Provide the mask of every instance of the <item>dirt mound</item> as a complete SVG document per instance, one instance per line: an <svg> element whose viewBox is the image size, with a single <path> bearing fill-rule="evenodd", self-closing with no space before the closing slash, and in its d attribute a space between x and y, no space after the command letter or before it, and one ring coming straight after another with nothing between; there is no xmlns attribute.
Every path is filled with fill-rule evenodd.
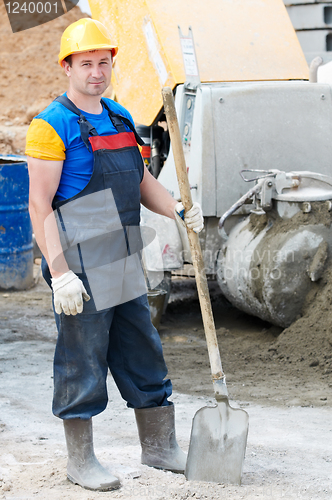
<svg viewBox="0 0 332 500"><path fill-rule="evenodd" d="M295 295L289 297L289 303L292 308L299 310L299 305L296 306L296 301L301 304L301 313L289 327L283 330L276 341L269 345L266 353L272 360L278 360L282 363L292 364L295 371L309 370L310 374L316 371L332 382L332 260L329 249L331 245L330 232L325 233L326 239L313 258L309 258L309 251L304 247L303 260L304 266L302 271L308 275L307 280L308 284L303 283L302 288L297 290ZM328 201L324 202L312 202L310 213L299 212L289 219L282 219L274 217L273 224L264 241L264 245L269 249L269 240L272 248L278 237L282 238L283 234L302 229L311 228L316 226L325 227L330 231L331 225L331 213L328 208ZM271 221L273 214L266 216L259 216L251 214L250 221L254 230L259 234L263 227ZM316 275L314 283L310 281L311 274ZM258 291L262 289L264 283L260 283Z"/></svg>
<svg viewBox="0 0 332 500"><path fill-rule="evenodd" d="M300 318L282 332L275 343L275 356L282 356L285 361L295 363L299 363L299 367L304 369L317 367L326 377L331 379L332 369L332 272L330 268L320 281L307 299L307 303L302 317Z"/></svg>
<svg viewBox="0 0 332 500"><path fill-rule="evenodd" d="M0 96L1 100L0 121L0 154L19 153L24 152L24 146L26 127L33 116L43 109L58 95L66 90L67 82L66 77L59 67L57 61L61 34L69 24L87 15L82 13L79 8L75 7L66 14L45 24L17 33L12 32L3 2L0 2L0 44L1 48L0 71ZM17 129L22 126L22 131Z"/></svg>
<svg viewBox="0 0 332 500"><path fill-rule="evenodd" d="M277 340L269 351L272 356L286 363L291 363L299 370L316 370L324 375L326 379L331 379L332 369L332 266L331 257L328 251L326 260L322 261L323 268L318 272L321 276L317 281L311 284L311 288L305 300L300 317L281 333ZM326 202L317 202L312 204L312 210L309 214L300 212L290 219L282 222L278 227L279 234L290 231L297 228L320 224L331 228L331 212L326 209Z"/></svg>

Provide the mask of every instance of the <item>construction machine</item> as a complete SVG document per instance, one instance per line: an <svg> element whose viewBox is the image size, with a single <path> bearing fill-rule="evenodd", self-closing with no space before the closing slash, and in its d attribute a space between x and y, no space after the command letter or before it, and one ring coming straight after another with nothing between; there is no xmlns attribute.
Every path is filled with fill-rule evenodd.
<svg viewBox="0 0 332 500"><path fill-rule="evenodd" d="M225 297L238 308L279 326L286 327L301 315L310 294L328 268L332 237L331 223L332 195L331 159L332 155L332 113L330 85L317 83L313 74L309 80L309 68L282 0L141 0L89 0L92 16L105 24L120 48L115 61L112 83L116 99L130 111L146 144L142 152L145 162L152 173L176 198L180 197L173 157L162 102L161 89L166 86L173 88L193 201L201 203L206 226L200 236L207 276L217 280ZM144 260L150 276L161 271L170 272L182 268L190 259L186 239L173 221L143 209L142 224L156 229L162 260L151 245L144 250Z"/></svg>

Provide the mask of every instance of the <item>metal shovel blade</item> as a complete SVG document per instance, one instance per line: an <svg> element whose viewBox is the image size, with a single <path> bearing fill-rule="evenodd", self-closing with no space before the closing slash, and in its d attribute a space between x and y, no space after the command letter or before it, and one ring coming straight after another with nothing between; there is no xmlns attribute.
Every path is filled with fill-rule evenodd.
<svg viewBox="0 0 332 500"><path fill-rule="evenodd" d="M245 454L249 422L249 416L244 410L231 408L228 401L228 398L224 398L213 407L204 407L197 411L193 420L188 456L186 466L185 475L188 480L215 482L219 483L240 485L243 463Z"/></svg>

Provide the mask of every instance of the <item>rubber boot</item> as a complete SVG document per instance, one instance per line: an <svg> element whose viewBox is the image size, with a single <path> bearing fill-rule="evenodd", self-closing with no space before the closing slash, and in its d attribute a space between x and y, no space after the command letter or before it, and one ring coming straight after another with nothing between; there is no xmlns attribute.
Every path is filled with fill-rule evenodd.
<svg viewBox="0 0 332 500"><path fill-rule="evenodd" d="M63 420L68 453L67 476L70 481L87 489L92 490L106 491L119 488L121 484L118 478L109 473L98 461L94 453L93 442L92 419L87 420L77 419L72 419L68 420Z"/></svg>
<svg viewBox="0 0 332 500"><path fill-rule="evenodd" d="M184 473L187 458L185 453L181 450L176 440L175 431L174 404L167 406L161 406L149 408L135 409L135 415L142 449L141 462L142 464L154 467L159 469L163 469L178 473Z"/></svg>

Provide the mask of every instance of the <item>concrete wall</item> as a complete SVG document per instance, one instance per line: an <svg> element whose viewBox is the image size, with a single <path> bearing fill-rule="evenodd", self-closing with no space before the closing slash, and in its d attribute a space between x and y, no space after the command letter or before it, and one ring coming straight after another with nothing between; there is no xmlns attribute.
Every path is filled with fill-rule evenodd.
<svg viewBox="0 0 332 500"><path fill-rule="evenodd" d="M321 0L284 0L290 18L295 29L303 51L309 65L314 58L318 56L322 57L324 63L332 61L332 2L328 2Z"/></svg>

